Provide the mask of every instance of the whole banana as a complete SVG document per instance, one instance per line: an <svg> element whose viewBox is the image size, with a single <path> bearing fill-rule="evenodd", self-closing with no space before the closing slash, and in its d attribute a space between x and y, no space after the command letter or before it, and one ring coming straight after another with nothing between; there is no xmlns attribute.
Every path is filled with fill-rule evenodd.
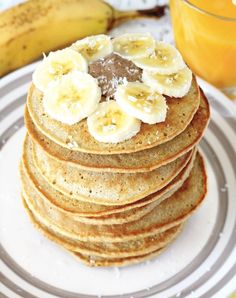
<svg viewBox="0 0 236 298"><path fill-rule="evenodd" d="M87 36L106 32L114 24L121 20L139 17L142 12L136 11L120 12L115 10L108 4L100 0L30 0L0 13L0 77L15 69L16 69L32 61L41 56L43 52L47 52L64 47L76 40ZM155 9L151 15L157 15L161 12ZM147 11L147 15L150 15L150 11Z"/></svg>

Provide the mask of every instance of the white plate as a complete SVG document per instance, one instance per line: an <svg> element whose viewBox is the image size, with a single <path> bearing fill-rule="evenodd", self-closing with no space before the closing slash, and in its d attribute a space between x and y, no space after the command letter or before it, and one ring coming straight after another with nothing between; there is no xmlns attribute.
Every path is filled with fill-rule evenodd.
<svg viewBox="0 0 236 298"><path fill-rule="evenodd" d="M22 206L18 173L18 166L25 129L23 123L23 112L26 94L36 62L11 74L2 79L0 83L0 220L0 272L0 291L4 297L79 297L145 297L152 296L164 298L169 297L225 297L235 289L236 281L236 199L236 182L235 178L236 166L236 141L235 132L236 128L235 109L234 105L218 90L201 80L200 84L208 96L212 109L211 121L200 147L205 157L207 166L209 191L204 203L188 222L179 238L161 255L152 261L120 269L114 268L107 269L95 268L87 268L55 244L44 238L31 224Z"/></svg>

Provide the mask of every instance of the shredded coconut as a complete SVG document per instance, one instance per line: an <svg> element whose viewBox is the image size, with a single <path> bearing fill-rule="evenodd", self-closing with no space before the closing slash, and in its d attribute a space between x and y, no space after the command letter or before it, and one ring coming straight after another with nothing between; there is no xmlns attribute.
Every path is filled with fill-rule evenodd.
<svg viewBox="0 0 236 298"><path fill-rule="evenodd" d="M151 113L151 108L147 107L144 107L144 111L148 113Z"/></svg>
<svg viewBox="0 0 236 298"><path fill-rule="evenodd" d="M89 256L89 261L91 264L95 264L96 263L93 257L91 256Z"/></svg>
<svg viewBox="0 0 236 298"><path fill-rule="evenodd" d="M173 78L166 77L168 78L165 79L165 83L169 85L173 82Z"/></svg>
<svg viewBox="0 0 236 298"><path fill-rule="evenodd" d="M116 125L115 124L111 124L109 125L103 126L103 132L115 131L114 130L116 129Z"/></svg>
<svg viewBox="0 0 236 298"><path fill-rule="evenodd" d="M130 95L128 95L128 100L133 101L131 102L136 102L137 100L137 98Z"/></svg>
<svg viewBox="0 0 236 298"><path fill-rule="evenodd" d="M78 148L79 147L78 143L74 140L73 140L72 136L68 135L70 136L68 136L69 142L67 142L67 145L69 149Z"/></svg>
<svg viewBox="0 0 236 298"><path fill-rule="evenodd" d="M118 267L114 267L115 274L116 278L120 278L120 273L121 275L119 268Z"/></svg>

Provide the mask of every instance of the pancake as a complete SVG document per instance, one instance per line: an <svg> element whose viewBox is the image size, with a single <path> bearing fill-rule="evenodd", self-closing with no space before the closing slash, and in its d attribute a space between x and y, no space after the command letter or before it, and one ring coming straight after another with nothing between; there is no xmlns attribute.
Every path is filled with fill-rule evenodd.
<svg viewBox="0 0 236 298"><path fill-rule="evenodd" d="M197 208L203 200L207 192L206 173L202 157L197 153L193 168L189 176L180 189L156 207L149 213L138 220L119 225L91 225L72 220L70 214L66 215L58 210L53 210L44 206L41 199L37 194L29 194L25 198L27 204L36 210L38 214L45 219L52 230L63 237L68 237L74 240L102 242L102 241L113 242L120 242L137 239L163 232L171 228L184 222Z"/></svg>
<svg viewBox="0 0 236 298"><path fill-rule="evenodd" d="M95 204L74 199L61 193L51 186L43 177L35 166L33 160L32 153L30 150L26 150L21 163L20 170L22 185L25 192L29 193L37 192L38 194L44 202L43 204L48 208L57 209L63 212L69 213L72 219L86 222L86 218L88 216L87 222L92 222L96 220L104 222L108 220L114 224L119 223L125 219L136 216L140 211L140 207L144 206L155 201L159 201L160 202L174 193L179 188L188 177L192 167L195 155L195 152L187 165L167 186L156 192L140 200L130 204L115 206L117 205L110 206ZM132 212L128 211L132 210Z"/></svg>
<svg viewBox="0 0 236 298"><path fill-rule="evenodd" d="M85 170L89 170L101 172L124 172L133 173L150 171L168 163L179 157L193 148L200 140L208 123L210 114L208 101L201 89L201 96L200 105L192 121L183 132L171 140L161 145L149 149L134 153L126 154L122 154L102 155L85 153L77 151L73 151L63 147L55 143L40 132L34 124L31 119L27 109L25 111L25 123L28 133L35 142L42 147L42 149L52 157L60 161L61 160Z"/></svg>
<svg viewBox="0 0 236 298"><path fill-rule="evenodd" d="M100 257L93 255L84 254L65 249L67 251L72 254L78 259L86 265L92 267L111 267L115 266L118 267L139 263L146 260L153 258L163 252L166 248L171 242L165 246L153 252L146 254L137 256L122 258L106 258ZM36 221L32 215L32 213L23 199L23 203L26 210L29 215L32 222L41 233L49 239L55 242L56 242L54 238L51 233L49 233L47 229L45 229ZM178 233L176 233L177 237Z"/></svg>
<svg viewBox="0 0 236 298"><path fill-rule="evenodd" d="M153 210L155 207L171 195L180 188L184 181L184 180L177 182L175 187L167 191L160 191L160 193L163 192L163 195L156 196L156 198L153 202L147 199L147 201L145 205L137 208L133 208L122 212L104 216L98 217L79 217L78 214L73 214L75 213L70 214L71 219L81 222L91 224L120 224L128 222L137 220ZM38 192L33 182L28 176L24 167L20 164L20 173L22 185L22 192L25 197L33 195L36 191L41 198L42 202L46 208L55 209L59 208L53 204L43 195L41 191ZM188 175L184 175L186 179L190 172L194 162L195 154L194 155L189 163L188 168L186 171ZM60 210L68 215L68 213L63 210ZM41 184L39 184L41 189L43 189ZM91 208L93 208L94 204L91 204ZM56 194L53 197L58 198Z"/></svg>
<svg viewBox="0 0 236 298"><path fill-rule="evenodd" d="M84 263L86 265L92 267L120 267L137 264L138 263L146 261L155 257L162 253L167 247L169 244L168 245L156 251L149 254L134 257L122 258L107 259L105 258L99 258L95 256L90 256L72 252L74 256Z"/></svg>
<svg viewBox="0 0 236 298"><path fill-rule="evenodd" d="M190 159L192 154L192 150L170 163L164 166L150 172L132 174L128 173L123 174L119 173L102 173L80 170L65 163L59 162L51 158L38 146L32 143L30 139L26 137L24 150L33 150L33 155L34 161L40 172L53 187L65 194L77 199L107 205L124 205L141 199L159 190L167 185L171 180L175 178L186 165Z"/></svg>
<svg viewBox="0 0 236 298"><path fill-rule="evenodd" d="M153 209L165 199L170 196L172 192L167 192L166 194L154 202L138 208L136 208L126 211L108 216L98 217L92 218L94 217L70 217L73 218L77 221L84 223L93 224L120 224L132 221L137 220L153 210ZM32 195L35 193L35 189L33 185L31 184L32 182L27 180L27 176L24 173L22 168L21 170L22 192L25 197ZM52 209L57 208L52 204L50 204L42 195L42 202L45 206L46 209L47 207Z"/></svg>
<svg viewBox="0 0 236 298"><path fill-rule="evenodd" d="M163 247L174 239L177 233L179 233L182 227L181 225L172 228L162 233L160 233L150 236L138 239L139 240L132 240L121 242L114 243L104 242L85 242L77 240L72 240L67 237L63 237L53 232L43 218L37 212L32 206L28 206L26 201L23 197L23 202L32 222L46 237L60 245L65 248L74 252L78 252L82 254L91 255L98 257L107 258L125 258L133 256L137 256L150 253L159 249Z"/></svg>
<svg viewBox="0 0 236 298"><path fill-rule="evenodd" d="M34 123L39 130L50 139L56 143L71 150L79 151L88 153L105 154L131 153L150 148L166 142L172 139L181 133L188 125L191 121L199 106L200 100L200 92L195 77L193 77L192 84L188 94L179 99L167 97L168 110L166 119L164 122L151 125L142 123L140 131L137 135L130 139L116 144L98 142L88 132L86 119L74 125L67 125L51 118L45 113L42 101L42 93L32 84L28 93L27 104L28 110Z"/></svg>

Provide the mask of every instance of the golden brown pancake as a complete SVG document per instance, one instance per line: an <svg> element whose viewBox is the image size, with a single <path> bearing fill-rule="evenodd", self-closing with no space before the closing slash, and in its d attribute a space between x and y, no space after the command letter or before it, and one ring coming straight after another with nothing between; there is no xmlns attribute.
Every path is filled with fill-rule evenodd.
<svg viewBox="0 0 236 298"><path fill-rule="evenodd" d="M71 253L77 258L85 264L85 265L93 267L109 267L113 266L120 267L122 266L135 264L153 258L163 252L166 248L177 236L181 230L181 228L178 230L173 238L170 242L163 247L158 249L157 250L147 254L136 256L119 258L115 257L113 258L101 257L94 255L88 254L84 254L70 250L67 249L65 250ZM23 204L32 222L37 229L45 236L49 239L57 243L61 245L61 247L65 248L65 247L61 242L59 243L55 238L48 230L49 229L42 227L44 226L40 224L36 221L26 203L23 198Z"/></svg>
<svg viewBox="0 0 236 298"><path fill-rule="evenodd" d="M56 143L66 148L77 151L98 154L108 154L131 153L154 147L164 143L172 139L184 131L193 118L200 104L200 92L195 77L193 77L192 84L188 94L181 98L167 98L168 111L167 116L164 122L151 125L142 123L140 132L137 135L130 139L116 144L98 142L88 132L86 119L74 125L67 125L51 118L45 113L42 102L43 94L32 84L29 90L27 101L27 107L32 120L41 133Z"/></svg>
<svg viewBox="0 0 236 298"><path fill-rule="evenodd" d="M45 207L38 193L25 193L24 196L28 206L32 206L31 209L34 209L48 224L53 231L63 237L68 237L74 240L100 242L104 241L109 242L120 242L137 239L156 234L164 231L172 227L180 224L188 218L197 208L203 200L207 192L206 175L203 160L199 154L197 154L192 171L179 190L156 207L149 213L138 220L118 225L91 225L72 220L69 214L62 213L58 210L53 210L49 208Z"/></svg>
<svg viewBox="0 0 236 298"><path fill-rule="evenodd" d="M163 247L174 239L177 233L179 233L183 225L176 226L164 232L155 234L155 235L144 237L137 240L131 240L120 242L113 243L105 242L87 242L76 240L72 240L67 237L62 237L56 233L52 230L50 228L44 220L35 210L32 206L28 206L26 201L23 197L23 202L33 224L43 232L46 237L60 245L65 248L74 252L78 252L84 254L99 257L111 259L116 258L125 258L133 256L137 256L147 254L157 250Z"/></svg>
<svg viewBox="0 0 236 298"><path fill-rule="evenodd" d="M153 202L158 201L160 202L174 193L178 189L180 188L189 175L193 165L195 154L194 154L189 162L186 166L167 186L156 192L140 200L130 204L117 206L115 205L111 206L95 204L71 198L58 191L47 182L40 173L33 161L32 152L29 150L24 153L20 169L23 191L30 193L35 190L42 199L47 208L59 209L60 211L69 213L71 218L81 221L83 218L85 223L87 217L91 217L86 222L91 222L94 220L105 222L109 219L114 224L118 222L119 223L125 219L135 216L139 213L141 207Z"/></svg>
<svg viewBox="0 0 236 298"><path fill-rule="evenodd" d="M122 205L134 202L143 198L159 190L164 187L179 174L191 158L192 152L188 152L172 162L166 165L152 171L143 173L101 173L81 170L64 162L59 162L56 160L49 157L41 148L41 147L35 144L27 137L25 143L24 151L27 150L32 150L34 161L40 172L52 186L63 193L76 199L107 205Z"/></svg>
<svg viewBox="0 0 236 298"><path fill-rule="evenodd" d="M156 146L150 149L128 154L118 154L106 155L92 154L69 150L55 143L40 132L34 124L31 119L27 109L25 111L25 123L28 132L31 137L47 153L53 158L70 163L75 166L81 169L102 172L124 172L133 173L149 171L153 170L172 161L192 149L200 140L208 123L210 115L208 102L203 92L201 90L201 99L199 108L194 116L194 118L184 131L171 140L161 145Z"/></svg>
<svg viewBox="0 0 236 298"><path fill-rule="evenodd" d="M117 212L113 214L103 216L89 217L78 216L78 213L69 212L71 219L84 223L93 224L120 224L132 221L137 220L153 210L156 206L169 197L182 186L183 183L188 176L192 168L194 161L195 153L190 162L187 169L185 169L184 179L178 181L171 189L167 188L167 190L162 190L154 196L152 196L152 201L148 197L143 199L144 202L146 198L145 206L144 204L140 206L135 208L135 204L132 209L131 207L126 211L124 210L118 213ZM44 189L43 184L39 184L40 188L36 188L34 183L28 175L23 165L21 163L20 168L20 173L22 185L22 190L23 194L31 194L37 192L46 208L55 209L59 208L43 195L42 189ZM96 204L85 203L87 208L94 209L94 207L100 208L104 207ZM53 196L54 198L59 199L58 206L60 203L60 198L58 198L57 194L53 194L53 189L51 186L51 192L49 196ZM58 209L63 212L68 215L68 212L61 208ZM67 200L67 204L70 205L70 199L68 196ZM112 210L109 211L112 212Z"/></svg>
<svg viewBox="0 0 236 298"><path fill-rule="evenodd" d="M122 258L106 259L108 258L101 258L94 256L89 255L85 255L78 253L72 252L73 255L86 265L92 267L120 267L137 264L138 263L146 261L155 257L162 253L168 246L169 244L166 245L166 246L156 251L149 254L134 257Z"/></svg>

